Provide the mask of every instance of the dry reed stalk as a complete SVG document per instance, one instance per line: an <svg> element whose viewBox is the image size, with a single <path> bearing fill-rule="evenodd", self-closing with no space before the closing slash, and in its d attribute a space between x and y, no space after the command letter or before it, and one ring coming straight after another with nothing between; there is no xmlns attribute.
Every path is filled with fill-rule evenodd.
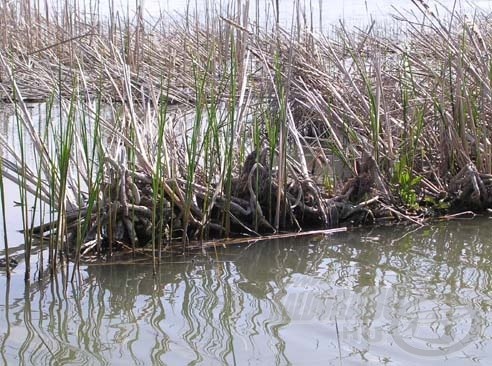
<svg viewBox="0 0 492 366"><path fill-rule="evenodd" d="M373 23L366 30L350 31L341 26L336 35L324 36L302 28L313 19L296 8L296 26L287 31L277 23L273 29L250 23L247 0L223 15L206 8L205 18L190 15L165 23L163 14L154 24L144 18L141 6L133 16L117 14L112 7L107 21L82 13L79 3L43 12L24 1L18 9L6 2L0 3L0 42L1 96L5 101L14 96L42 100L55 93L65 116L78 110L97 120L109 140L100 148L105 181L112 183L100 192L97 215L110 223L109 235L118 228L114 221L122 220L134 245L137 234L133 232L134 218L128 215L132 209L147 216L151 206L140 205L139 193L129 192L137 180L142 191L158 173L163 195L154 192L152 198L173 204L169 228L171 238L202 235L206 231L227 235L233 226L251 234L290 226L303 227L305 219L328 227L347 215L341 199L372 203L365 195L380 194L382 205L406 220L421 212L420 203L428 199L437 204L447 195L452 176L473 165L456 185L479 196L484 207L492 202L487 175L492 168L490 132L491 102L489 43L492 31L480 16L472 23L455 13L446 24L420 2L416 2L425 17L423 22L408 18L404 21L407 31L400 40L378 34ZM353 177L341 179L331 188L321 185L311 170L307 155L315 156L326 165L335 156ZM25 101L18 101L25 128L40 154L44 177L48 179L53 163L29 116ZM6 176L12 178L19 169L30 172L15 151L9 151L15 162L4 164ZM162 103L176 103L175 110L166 115L165 126L159 129L158 109ZM70 184L79 181L89 184L87 160L73 174L86 178L69 177ZM93 107L95 99L105 101L110 111L106 116ZM68 190L67 206L81 206L74 191ZM31 192L35 190L36 175L26 181ZM110 199L117 197L120 206L106 207ZM83 146L73 146L74 157L82 154ZM51 191L41 188L42 197L48 201ZM161 142L159 159L155 156L157 141ZM121 184L116 195L111 196L114 184ZM269 185L268 195L261 185ZM58 186L52 192L64 192Z"/></svg>

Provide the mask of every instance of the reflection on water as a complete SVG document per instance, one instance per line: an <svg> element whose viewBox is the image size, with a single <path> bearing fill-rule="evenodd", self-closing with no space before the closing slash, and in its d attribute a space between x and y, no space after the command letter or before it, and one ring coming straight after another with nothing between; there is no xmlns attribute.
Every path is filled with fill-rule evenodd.
<svg viewBox="0 0 492 366"><path fill-rule="evenodd" d="M9 286L4 276L0 276L0 363L7 364L81 364L279 364L339 364L339 354L343 364L374 363L434 363L446 359L450 364L475 363L490 364L492 357L490 317L491 295L490 274L492 251L488 241L492 233L489 219L445 223L412 231L408 227L360 229L326 238L276 241L245 247L222 249L210 257L180 258L162 265L155 279L150 265L95 265L84 268L76 285L71 283L61 274L56 281L36 282L24 287L22 268L17 269Z"/></svg>

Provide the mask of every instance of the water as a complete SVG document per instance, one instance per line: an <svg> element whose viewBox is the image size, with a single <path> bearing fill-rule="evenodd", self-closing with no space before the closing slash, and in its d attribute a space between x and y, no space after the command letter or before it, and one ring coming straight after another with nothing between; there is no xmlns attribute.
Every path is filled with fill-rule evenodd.
<svg viewBox="0 0 492 366"><path fill-rule="evenodd" d="M372 20L384 21L389 19L393 15L400 11L405 13L414 12L418 13L417 9L411 0L340 0L336 1L316 0L278 0L279 6L279 18L281 23L285 25L290 24L292 20L292 15L298 9L309 17L313 15L314 28L319 29L342 20L351 23L368 23ZM177 0L173 1L149 0L143 0L144 14L150 16L162 13L173 15L182 14L188 3L191 8L197 8L200 12L207 7L214 7L218 9L226 9L232 2L225 0L220 1L200 0ZM443 15L447 13L445 8L452 9L454 5L456 10L469 12L480 11L488 12L492 11L492 0L457 1L453 0L444 0L440 1L426 0L425 3L429 4L430 8ZM275 0L258 1L259 9L260 18L273 17ZM126 1L115 1L115 4L123 4L123 9L127 9L131 12L135 11L135 2L130 2L129 8ZM257 0L249 0L250 6L250 18L255 19ZM108 0L100 0L101 9L107 9ZM247 1L242 1L243 5Z"/></svg>
<svg viewBox="0 0 492 366"><path fill-rule="evenodd" d="M124 365L128 364L281 365L289 364L302 365L340 364L340 354L343 365L391 363L396 364L436 364L445 361L448 365L477 364L492 364L491 270L492 250L488 242L492 234L490 219L446 222L418 229L401 227L357 229L327 237L281 240L223 249L207 257L175 258L162 265L154 280L150 264L95 265L82 268L80 280L73 284L60 274L55 281L34 282L24 287L22 265L16 269L9 287L4 276L0 276L0 363L33 365L56 364Z"/></svg>
<svg viewBox="0 0 492 366"><path fill-rule="evenodd" d="M298 14L304 19L307 26L318 32L330 31L332 26L342 21L349 26L365 26L375 20L380 24L393 25L392 16L399 14L405 14L411 18L415 16L418 21L422 20L422 15L410 0L278 0L279 7L279 22L284 28L289 28L293 21L293 14ZM115 0L79 0L79 3L85 4L88 13L109 14L109 4L113 3L117 11L132 16L136 13L136 4L143 4L143 15L148 19L156 19L160 17L178 19L188 10L191 14L200 16L207 9L213 9L222 14L228 15L237 11L239 3L243 13L245 4L249 3L248 10L250 21L254 22L258 21L261 26L272 25L276 15L275 5L277 0L243 0L239 1L221 0L216 1L206 0L141 0L137 1ZM492 0L424 0L436 14L448 18L450 9L471 14L477 11L488 13L492 11ZM60 5L59 0L48 0L48 4Z"/></svg>

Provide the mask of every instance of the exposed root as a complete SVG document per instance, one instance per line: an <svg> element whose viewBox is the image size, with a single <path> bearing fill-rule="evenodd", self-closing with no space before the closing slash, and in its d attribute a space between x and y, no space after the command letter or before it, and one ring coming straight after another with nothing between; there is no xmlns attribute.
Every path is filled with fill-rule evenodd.
<svg viewBox="0 0 492 366"><path fill-rule="evenodd" d="M124 153L120 149L117 160L109 157L106 161L106 180L102 186L100 202L91 208L86 207L75 213L66 216L67 228L67 240L72 240L72 248L77 248L83 256L95 251L113 249L123 245L134 249L148 246L152 243L178 241L185 235L192 240L198 240L202 237L215 237L219 238L242 235L255 236L277 234L273 224L275 213L278 185L276 173L269 167L270 158L268 149L258 152L254 151L248 155L238 177L234 178L232 196L228 198L212 186L208 188L196 183L192 184L193 196L189 206L191 217L207 218L204 224L191 219L186 227L184 222L186 206L176 199L185 196L186 180L167 180L163 182L154 182L151 176L142 172L132 172L125 168L127 164ZM359 197L368 190L357 187L365 178L356 178L346 185L351 185L342 196L330 199L323 197L314 181L290 168L291 173L284 189L286 205L281 230L292 231L292 227L297 227L298 231L318 227L327 229L336 226L342 221L354 221L355 215L363 215L355 221L365 221L374 215L365 207L378 200L374 199L354 205L341 200L348 197ZM36 227L34 231L40 234L56 232L56 222ZM85 235L78 238L81 226L87 228ZM228 233L224 224L227 217L231 224ZM154 192L155 186L160 186L160 191ZM165 182L169 190L162 188Z"/></svg>
<svg viewBox="0 0 492 366"><path fill-rule="evenodd" d="M492 206L492 176L487 174L480 174L474 164L470 162L461 169L451 180L448 187L448 192L452 198L451 203L454 211L464 210L483 211Z"/></svg>

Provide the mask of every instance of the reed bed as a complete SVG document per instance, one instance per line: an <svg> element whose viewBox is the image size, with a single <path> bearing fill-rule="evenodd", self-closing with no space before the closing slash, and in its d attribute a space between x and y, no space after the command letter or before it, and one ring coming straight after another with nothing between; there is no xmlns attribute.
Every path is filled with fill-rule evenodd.
<svg viewBox="0 0 492 366"><path fill-rule="evenodd" d="M55 9L31 1L1 2L0 7L0 98L14 107L19 140L32 145L32 155L11 146L5 137L0 136L3 152L0 173L19 184L24 207L23 228L29 248L34 239L48 244L51 268L61 259L106 255L121 249L150 252L157 266L161 253L198 247L213 238L250 237L316 229L329 229L345 223L358 224L388 218L421 224L426 217L462 210L485 210L492 207L492 150L490 138L491 98L491 63L489 49L492 39L492 30L486 15L464 16L450 11L443 21L422 1L415 1L416 15L397 15L395 26L403 30L397 38L373 26L353 31L340 26L328 35L312 31L298 2L292 27L286 28L275 22L261 26L259 17L249 19L250 1L238 1L220 10L208 8L200 15L146 17L141 6L132 15L110 9L106 16L99 15L75 1L67 1ZM44 121L33 121L27 103L45 103ZM35 211L27 211L28 197L34 197Z"/></svg>

